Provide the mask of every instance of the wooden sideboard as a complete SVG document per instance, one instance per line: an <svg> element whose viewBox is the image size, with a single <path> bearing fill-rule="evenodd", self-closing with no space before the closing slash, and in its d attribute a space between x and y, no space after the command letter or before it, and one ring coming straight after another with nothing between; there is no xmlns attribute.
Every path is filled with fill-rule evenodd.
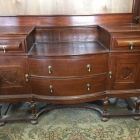
<svg viewBox="0 0 140 140"><path fill-rule="evenodd" d="M132 22L133 14L116 14L112 15L104 15L108 19L103 21L101 19L102 15L88 16L71 16L25 17L0 17L0 96L1 108L0 121L2 126L6 122L18 120L29 120L33 124L37 124L37 119L42 113L56 108L69 107L83 107L93 109L100 113L103 121L107 121L109 117L118 116L133 116L133 118L138 120L140 115L139 110L140 100L139 96L140 92L140 25ZM3 111L2 112L5 101L11 104L22 102L30 102L29 106L31 110L31 114L28 116L15 116L13 117L6 115L7 110ZM110 112L106 109L110 102L109 98L116 98L125 99L129 104L130 110L121 112ZM48 105L36 111L36 102L44 102ZM92 103L98 100L102 101L102 106L101 106ZM138 97L132 102L129 97ZM94 20L98 23L91 24ZM6 109L10 109L8 104ZM106 21L110 18L110 22ZM32 20L29 23L28 20Z"/></svg>

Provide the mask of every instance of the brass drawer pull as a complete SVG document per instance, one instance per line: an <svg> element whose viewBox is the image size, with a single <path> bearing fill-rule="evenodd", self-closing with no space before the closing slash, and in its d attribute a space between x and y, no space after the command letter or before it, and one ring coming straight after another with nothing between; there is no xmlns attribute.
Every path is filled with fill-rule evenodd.
<svg viewBox="0 0 140 140"><path fill-rule="evenodd" d="M53 73L52 72L52 68L53 67L49 66L48 67L49 74Z"/></svg>
<svg viewBox="0 0 140 140"><path fill-rule="evenodd" d="M132 51L133 48L133 44L135 43L131 42L130 43L130 48Z"/></svg>
<svg viewBox="0 0 140 140"><path fill-rule="evenodd" d="M137 21L139 18L139 16L135 16L134 19Z"/></svg>
<svg viewBox="0 0 140 140"><path fill-rule="evenodd" d="M88 82L87 87L88 92L90 89L90 84Z"/></svg>
<svg viewBox="0 0 140 140"><path fill-rule="evenodd" d="M26 81L29 81L29 75L27 74L25 74Z"/></svg>
<svg viewBox="0 0 140 140"><path fill-rule="evenodd" d="M91 65L89 63L87 66L88 72L92 71L91 70Z"/></svg>
<svg viewBox="0 0 140 140"><path fill-rule="evenodd" d="M53 91L53 87L54 86L50 85L50 90L51 94Z"/></svg>
<svg viewBox="0 0 140 140"><path fill-rule="evenodd" d="M112 71L110 71L109 74L110 80L112 77Z"/></svg>
<svg viewBox="0 0 140 140"><path fill-rule="evenodd" d="M6 46L3 46L4 53L6 53Z"/></svg>

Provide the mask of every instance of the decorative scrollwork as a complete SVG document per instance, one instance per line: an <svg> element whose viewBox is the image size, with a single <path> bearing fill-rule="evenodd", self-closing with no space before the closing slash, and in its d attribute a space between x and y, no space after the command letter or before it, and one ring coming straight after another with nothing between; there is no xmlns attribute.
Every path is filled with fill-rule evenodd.
<svg viewBox="0 0 140 140"><path fill-rule="evenodd" d="M18 78L17 79L18 76L17 71L13 70L14 71L3 71L3 77L5 81L6 82L10 84L13 84L17 82Z"/></svg>
<svg viewBox="0 0 140 140"><path fill-rule="evenodd" d="M128 79L132 74L132 70L130 68L126 67L125 67L121 69L120 73L120 77L124 79Z"/></svg>

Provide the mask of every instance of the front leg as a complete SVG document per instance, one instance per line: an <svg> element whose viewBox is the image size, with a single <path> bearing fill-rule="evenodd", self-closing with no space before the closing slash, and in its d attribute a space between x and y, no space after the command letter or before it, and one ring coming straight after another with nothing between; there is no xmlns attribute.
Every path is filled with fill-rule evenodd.
<svg viewBox="0 0 140 140"><path fill-rule="evenodd" d="M31 110L31 114L32 118L33 118L35 119L31 120L31 124L37 124L37 122L35 110L36 105L32 100L29 106Z"/></svg>
<svg viewBox="0 0 140 140"><path fill-rule="evenodd" d="M108 98L107 96L102 102L103 106L103 115L106 115L108 113L107 108L110 103L109 99ZM104 121L108 121L109 118L108 117L104 117L102 116L101 120Z"/></svg>
<svg viewBox="0 0 140 140"><path fill-rule="evenodd" d="M2 104L0 104L0 120L2 119ZM0 126L2 126L6 123L4 122L2 122L0 121Z"/></svg>
<svg viewBox="0 0 140 140"><path fill-rule="evenodd" d="M140 113L139 106L140 108L140 97L136 97L138 98L134 99L134 101L136 105L135 109L135 113L138 113L136 114ZM140 119L140 116L134 116L133 119L138 120Z"/></svg>

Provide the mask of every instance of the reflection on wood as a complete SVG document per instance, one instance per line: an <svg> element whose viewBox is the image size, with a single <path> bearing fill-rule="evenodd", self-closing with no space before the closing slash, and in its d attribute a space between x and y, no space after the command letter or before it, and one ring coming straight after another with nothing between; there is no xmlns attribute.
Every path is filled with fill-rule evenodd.
<svg viewBox="0 0 140 140"><path fill-rule="evenodd" d="M67 15L72 14L87 14L106 13L131 13L132 11L132 6L133 0L101 0L103 1L95 0L52 0L6 0L2 1L2 0L0 2L1 7L0 10L0 15L58 15L63 14Z"/></svg>

